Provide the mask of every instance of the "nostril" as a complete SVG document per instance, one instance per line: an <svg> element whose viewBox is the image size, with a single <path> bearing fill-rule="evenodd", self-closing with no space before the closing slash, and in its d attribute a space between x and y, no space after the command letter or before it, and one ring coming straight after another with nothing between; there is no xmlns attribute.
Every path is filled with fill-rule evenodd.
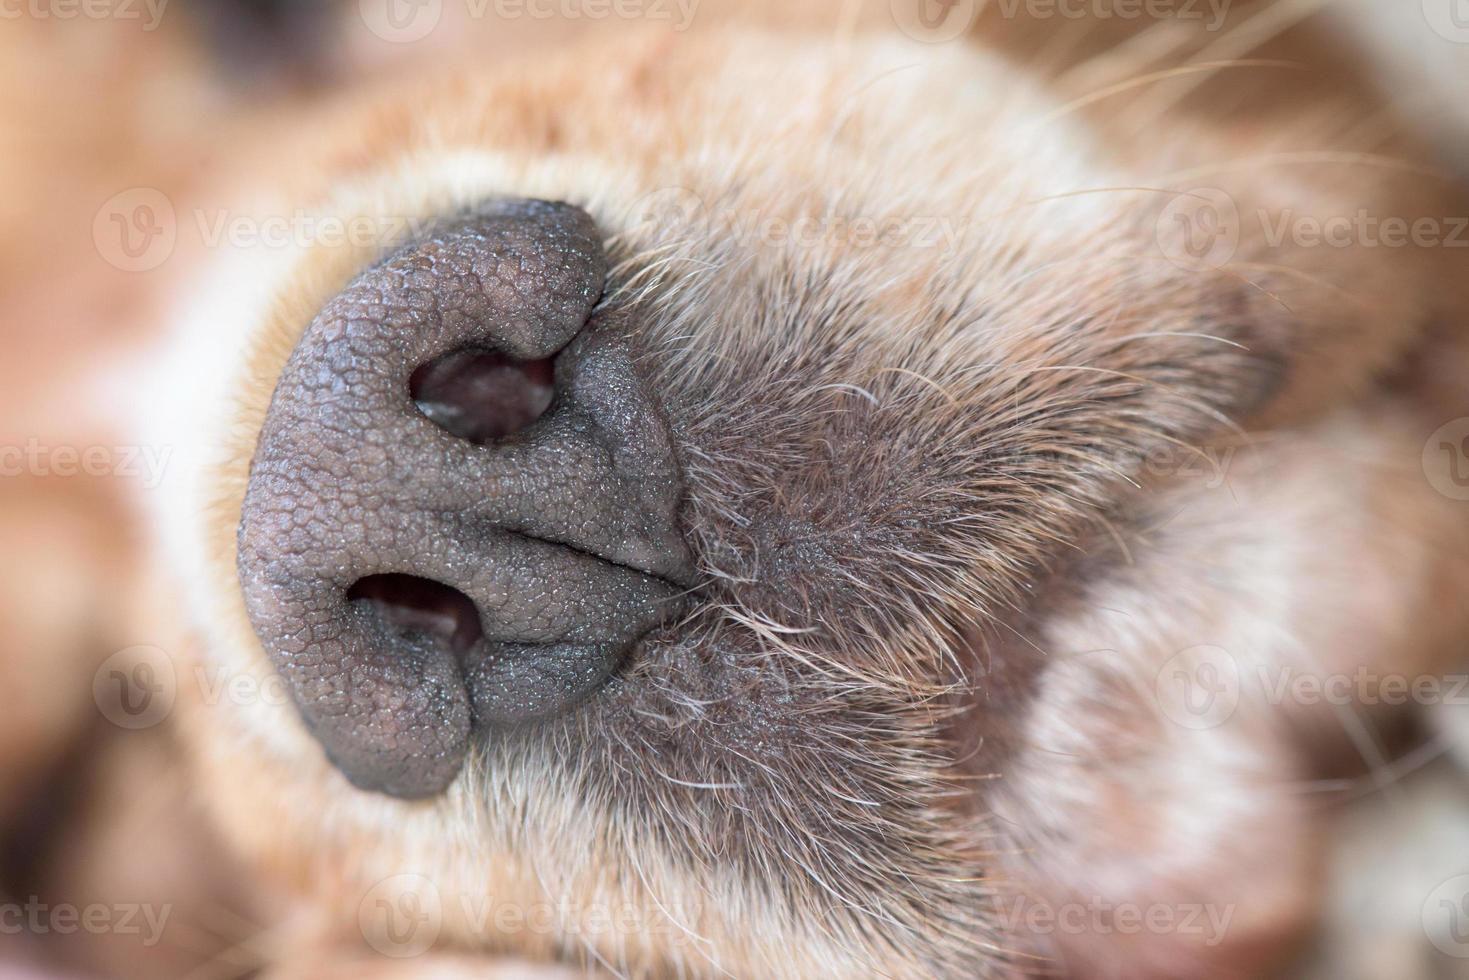
<svg viewBox="0 0 1469 980"><path fill-rule="evenodd" d="M409 379L410 393L420 413L453 435L478 444L501 440L528 427L548 409L555 395L553 383L554 367L552 358L518 361L496 352L472 350L454 351L417 367Z"/></svg>
<svg viewBox="0 0 1469 980"><path fill-rule="evenodd" d="M456 655L462 655L474 646L483 636L478 610L471 599L456 589L432 580L405 574L390 573L366 576L358 580L348 589L346 596L349 601L367 603L386 633L426 636L452 649Z"/></svg>

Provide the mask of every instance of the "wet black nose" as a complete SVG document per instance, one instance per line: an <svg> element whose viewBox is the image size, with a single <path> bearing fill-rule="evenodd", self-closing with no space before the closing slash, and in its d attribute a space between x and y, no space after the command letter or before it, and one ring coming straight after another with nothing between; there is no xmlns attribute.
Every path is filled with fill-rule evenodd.
<svg viewBox="0 0 1469 980"><path fill-rule="evenodd" d="M276 387L253 460L238 538L238 567L250 619L311 729L334 763L358 786L409 798L437 793L458 773L473 735L566 712L601 685L640 636L679 612L690 559L674 522L680 484L665 422L632 356L624 314L597 310L606 268L600 237L588 214L567 204L518 200L493 203L446 224L361 274L323 308L290 356Z"/></svg>

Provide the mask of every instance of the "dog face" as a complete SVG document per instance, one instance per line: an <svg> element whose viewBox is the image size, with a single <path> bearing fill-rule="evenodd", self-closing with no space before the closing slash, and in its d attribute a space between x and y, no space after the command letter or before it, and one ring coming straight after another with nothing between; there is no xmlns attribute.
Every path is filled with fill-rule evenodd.
<svg viewBox="0 0 1469 980"><path fill-rule="evenodd" d="M313 243L219 262L187 309L160 416L177 453L164 526L187 581L201 658L262 685L282 676L290 702L194 706L189 719L221 818L246 846L323 907L349 913L381 882L431 881L447 943L547 957L578 955L637 973L1001 975L1055 949L1006 919L1007 902L1064 878L1099 881L1122 855L1168 854L1125 895L1184 880L1183 894L1209 894L1260 823L1283 822L1246 865L1290 864L1291 816L1276 794L1236 792L1230 820L1199 821L1210 800L1293 774L1266 747L1268 723L1180 740L1142 690L1186 631L1171 612L1106 669L1064 673L1047 645L1087 635L1100 606L1167 607L1165 576L1124 568L1123 552L1162 498L1144 464L1159 452L1227 437L1232 419L1296 417L1363 386L1421 320L1423 261L1282 252L1249 227L1217 264L1186 240L1200 230L1168 211L1199 197L1186 170L1229 144L1202 125L1153 140L1143 170L1119 114L1082 114L990 53L885 41L832 45L738 35L585 47L522 72L388 96L337 115L311 164L294 155L283 201L383 231L366 242ZM1239 209L1389 193L1380 174L1309 193L1249 168L1218 177ZM543 930L489 930L471 914L485 904L556 905ZM1205 795L1172 777L1202 750L1231 772ZM1152 829L1130 836L1083 810L1103 799L1110 814L1152 812ZM1110 770L1044 764L1048 737ZM1178 858L1188 845L1159 841L1185 824L1209 862ZM1176 954L1122 952L1119 966L1182 962ZM1362 292L1344 300L1335 283L1355 275Z"/></svg>

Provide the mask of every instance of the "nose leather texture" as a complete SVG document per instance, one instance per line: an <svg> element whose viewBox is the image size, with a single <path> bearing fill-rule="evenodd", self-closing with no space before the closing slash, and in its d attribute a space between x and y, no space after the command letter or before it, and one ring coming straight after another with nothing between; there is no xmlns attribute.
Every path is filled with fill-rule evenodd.
<svg viewBox="0 0 1469 980"><path fill-rule="evenodd" d="M641 635L680 613L691 561L675 523L681 485L665 421L637 371L624 314L593 312L602 291L606 260L591 217L569 204L516 200L494 202L449 222L359 275L311 322L278 381L252 464L238 539L238 567L247 610L264 647L287 682L306 723L336 765L358 786L410 798L440 792L461 768L473 734L566 711L598 686ZM555 399L544 415L507 439L486 446L455 437L415 409L407 380L418 366L457 350L494 351L523 361L555 355ZM393 573L425 577L459 590L475 603L482 635L467 651L428 635L395 629L346 592L364 576Z"/></svg>

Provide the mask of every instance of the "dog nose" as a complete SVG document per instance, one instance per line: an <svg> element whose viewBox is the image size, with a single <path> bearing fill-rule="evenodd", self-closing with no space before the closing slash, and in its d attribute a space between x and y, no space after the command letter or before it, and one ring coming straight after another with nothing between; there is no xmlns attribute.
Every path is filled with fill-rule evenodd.
<svg viewBox="0 0 1469 980"><path fill-rule="evenodd" d="M441 792L461 768L473 738L569 711L604 682L640 637L679 613L691 563L675 519L681 484L667 426L634 357L627 313L599 309L606 266L600 235L588 214L564 202L499 201L448 221L359 275L318 313L287 360L273 395L251 466L238 537L238 570L251 623L314 735L335 765L357 786L405 798Z"/></svg>

